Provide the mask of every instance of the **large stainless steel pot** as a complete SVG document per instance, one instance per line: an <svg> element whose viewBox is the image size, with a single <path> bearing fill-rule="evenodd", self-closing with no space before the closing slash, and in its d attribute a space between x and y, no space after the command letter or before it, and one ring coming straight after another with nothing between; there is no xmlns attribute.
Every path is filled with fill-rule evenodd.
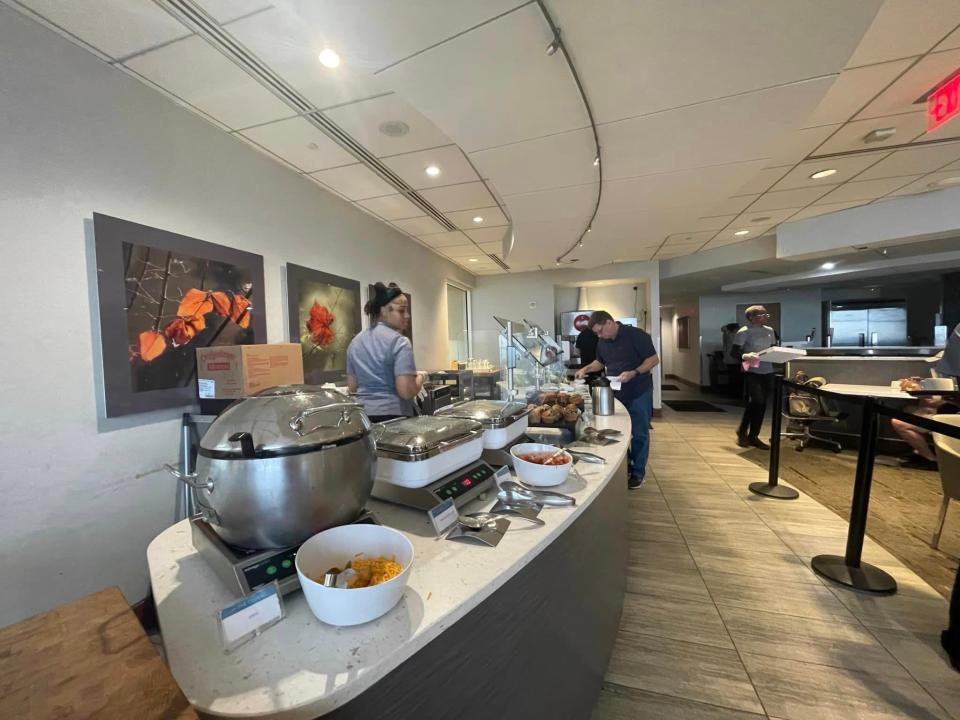
<svg viewBox="0 0 960 720"><path fill-rule="evenodd" d="M375 474L376 454L369 421L361 406L340 393L311 386L284 386L269 389L231 405L211 426L200 442L196 471L187 477L167 468L195 490L197 501L206 519L226 542L242 548L258 549L294 546L316 533L354 520L370 497Z"/></svg>

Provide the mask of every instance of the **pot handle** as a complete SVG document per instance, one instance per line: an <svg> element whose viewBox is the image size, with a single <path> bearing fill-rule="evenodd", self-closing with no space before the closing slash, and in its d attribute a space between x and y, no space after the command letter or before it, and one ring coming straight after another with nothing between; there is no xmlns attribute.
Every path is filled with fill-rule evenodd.
<svg viewBox="0 0 960 720"><path fill-rule="evenodd" d="M195 489L204 489L210 492L214 491L214 483L209 477L206 483L196 481L197 473L183 474L176 468L169 464L164 464L165 469L178 480Z"/></svg>
<svg viewBox="0 0 960 720"><path fill-rule="evenodd" d="M239 442L241 447L241 454L243 458L248 459L256 457L256 453L252 436L249 432L236 432L229 436L229 441L233 443Z"/></svg>
<svg viewBox="0 0 960 720"><path fill-rule="evenodd" d="M362 409L362 405L358 403L344 403L334 403L320 407L306 409L302 411L290 420L289 424L290 428L300 436L307 435L320 429L333 428L339 428L348 420L354 409ZM333 409L340 409L340 417L335 425L317 425L304 432L303 425L305 419L312 415L324 412Z"/></svg>

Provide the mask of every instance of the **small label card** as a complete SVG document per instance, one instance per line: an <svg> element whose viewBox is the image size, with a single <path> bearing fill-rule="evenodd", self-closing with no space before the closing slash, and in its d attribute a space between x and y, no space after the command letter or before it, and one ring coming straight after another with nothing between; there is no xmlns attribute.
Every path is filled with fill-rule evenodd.
<svg viewBox="0 0 960 720"><path fill-rule="evenodd" d="M510 480L512 478L509 466L502 466L495 471L494 478L496 486L499 488L502 481L506 480Z"/></svg>
<svg viewBox="0 0 960 720"><path fill-rule="evenodd" d="M449 498L427 512L438 537L446 533L451 527L457 523L459 514L452 498Z"/></svg>
<svg viewBox="0 0 960 720"><path fill-rule="evenodd" d="M215 398L216 393L215 389L216 383L214 379L198 379L198 394L200 398L207 399Z"/></svg>
<svg viewBox="0 0 960 720"><path fill-rule="evenodd" d="M284 609L278 583L274 581L218 612L218 620L225 651L230 652L258 635L268 628L277 623L284 617Z"/></svg>

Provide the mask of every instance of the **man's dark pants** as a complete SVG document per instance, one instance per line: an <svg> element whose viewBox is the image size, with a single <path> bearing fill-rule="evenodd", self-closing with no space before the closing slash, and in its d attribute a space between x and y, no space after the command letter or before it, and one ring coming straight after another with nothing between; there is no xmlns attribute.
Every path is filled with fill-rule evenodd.
<svg viewBox="0 0 960 720"><path fill-rule="evenodd" d="M751 440L758 439L764 417L771 385L772 374L744 373L744 392L745 406L741 422L738 431L738 435Z"/></svg>

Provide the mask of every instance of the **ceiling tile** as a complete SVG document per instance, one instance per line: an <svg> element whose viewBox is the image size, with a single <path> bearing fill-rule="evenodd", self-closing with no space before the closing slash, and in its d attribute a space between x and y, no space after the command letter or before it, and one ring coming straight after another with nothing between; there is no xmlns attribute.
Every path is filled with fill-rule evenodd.
<svg viewBox="0 0 960 720"><path fill-rule="evenodd" d="M806 120L804 127L821 126L836 123L845 122L858 112L902 73L911 63L910 58L891 62L846 70L841 73L817 108Z"/></svg>
<svg viewBox="0 0 960 720"><path fill-rule="evenodd" d="M593 183L598 180L599 170L593 163L596 153L592 132L588 129L574 131L472 153L471 158L485 177L497 178L497 189L506 196L515 194L553 188Z"/></svg>
<svg viewBox="0 0 960 720"><path fill-rule="evenodd" d="M409 218L416 218L423 215L423 211L400 194L386 196L362 200L358 203L375 213L382 218L390 221ZM437 229L432 232L439 232L444 229L437 224Z"/></svg>
<svg viewBox="0 0 960 720"><path fill-rule="evenodd" d="M902 187L919 176L909 176L907 177L886 178L880 179L849 182L835 189L821 199L822 203L835 203L874 200Z"/></svg>
<svg viewBox="0 0 960 720"><path fill-rule="evenodd" d="M473 241L483 244L496 243L502 251L503 240L509 231L509 227L495 227L491 228L482 228L465 232Z"/></svg>
<svg viewBox="0 0 960 720"><path fill-rule="evenodd" d="M771 149L789 128L797 126L830 85L831 79L826 78L782 87L778 87L648 116L602 125L598 128L605 158L604 177L611 179L719 165L769 157ZM683 138L682 142L667 142L664 138ZM777 112L770 112L770 107L777 107Z"/></svg>
<svg viewBox="0 0 960 720"><path fill-rule="evenodd" d="M858 176L858 180L863 180L923 174L939 170L948 164L960 158L960 142L940 145L923 146L896 151Z"/></svg>
<svg viewBox="0 0 960 720"><path fill-rule="evenodd" d="M252 13L273 7L268 0L197 0L198 4L202 6L218 23L223 24Z"/></svg>
<svg viewBox="0 0 960 720"><path fill-rule="evenodd" d="M465 245L449 246L441 248L441 252L449 257L456 258L477 257L481 257L483 254L478 246L471 244Z"/></svg>
<svg viewBox="0 0 960 720"><path fill-rule="evenodd" d="M690 224L691 231L714 230L719 230L723 228L738 216L734 214L723 215L707 217L703 217Z"/></svg>
<svg viewBox="0 0 960 720"><path fill-rule="evenodd" d="M775 191L812 187L823 188L825 192L829 186L839 185L853 178L883 158L888 153L871 153L869 154L807 161L798 165L772 188ZM818 180L810 178L810 174L827 169L834 169L838 171L834 174Z"/></svg>
<svg viewBox="0 0 960 720"><path fill-rule="evenodd" d="M480 180L470 163L459 148L453 144L441 147L383 158L383 162L413 188L420 189L471 182ZM430 176L424 170L431 165L440 169L440 175Z"/></svg>
<svg viewBox="0 0 960 720"><path fill-rule="evenodd" d="M447 219L459 228L467 230L479 228L503 226L508 225L508 221L499 207L491 207L444 213ZM483 218L480 223L474 222L474 218Z"/></svg>
<svg viewBox="0 0 960 720"><path fill-rule="evenodd" d="M922 59L857 115L857 119L861 119L912 112L923 109L923 104L915 104L918 99L946 78L960 66L960 48L928 55ZM960 3L955 4L960 8Z"/></svg>
<svg viewBox="0 0 960 720"><path fill-rule="evenodd" d="M818 205L814 205L799 211L795 215L790 218L790 222L797 221L821 215L839 211L863 205L869 201L855 201L853 202L848 202Z"/></svg>
<svg viewBox="0 0 960 720"><path fill-rule="evenodd" d="M328 168L345 165L355 162L355 158L304 118L296 117L244 130L241 134L279 156L306 173Z"/></svg>
<svg viewBox="0 0 960 720"><path fill-rule="evenodd" d="M375 155L381 157L450 145L452 141L439 128L396 94L391 94L323 111L325 115ZM380 124L390 121L404 122L410 130L400 137L392 137L380 131Z"/></svg>
<svg viewBox="0 0 960 720"><path fill-rule="evenodd" d="M359 163L312 173L315 178L351 200L359 200L392 194L396 193L396 188L382 179L371 170L363 164Z"/></svg>
<svg viewBox="0 0 960 720"><path fill-rule="evenodd" d="M815 151L814 155L820 155L884 147L888 145L898 145L907 143L923 135L926 130L926 114L922 111L886 117L860 120L847 123ZM895 134L887 140L865 143L864 136L873 131L887 128L896 128Z"/></svg>
<svg viewBox="0 0 960 720"><path fill-rule="evenodd" d="M495 204L493 199L482 182L478 181L456 185L426 189L420 192L421 195L442 212L465 210L487 207Z"/></svg>
<svg viewBox="0 0 960 720"><path fill-rule="evenodd" d="M394 0L308 0L283 3L284 8L293 13L299 22L317 36L318 42L337 50L346 63L358 65L371 73L469 30L516 7L519 3L515 0L418 0L414 2L398 2Z"/></svg>
<svg viewBox="0 0 960 720"><path fill-rule="evenodd" d="M432 247L440 248L464 244L465 240L464 234L460 232L443 232L439 233L419 236L419 239Z"/></svg>
<svg viewBox="0 0 960 720"><path fill-rule="evenodd" d="M713 240L713 244L728 244L757 238L762 236L774 226L774 223L768 222L764 224L754 224L750 226L740 223L736 223L716 234ZM735 233L745 229L749 231L746 235L737 235ZM788 211L792 214L796 209Z"/></svg>
<svg viewBox="0 0 960 720"><path fill-rule="evenodd" d="M425 216L411 218L394 220L391 223L404 231L412 235L419 236L426 236L438 234L444 230L442 226L432 218Z"/></svg>
<svg viewBox="0 0 960 720"><path fill-rule="evenodd" d="M552 189L510 196L506 198L507 206L516 224L532 220L538 221L542 220L575 219L582 227L590 216L596 201L597 185L587 185L567 188Z"/></svg>
<svg viewBox="0 0 960 720"><path fill-rule="evenodd" d="M746 183L737 188L736 195L760 194L766 191L772 187L785 175L790 171L790 166L779 166L781 167L764 168L757 173Z"/></svg>
<svg viewBox="0 0 960 720"><path fill-rule="evenodd" d="M87 0L81 3L58 0L18 0L19 4L29 8L55 25L84 41L109 57L117 59L190 34L190 30L172 16L150 0Z"/></svg>
<svg viewBox="0 0 960 720"><path fill-rule="evenodd" d="M831 189L830 187L814 187L808 188L771 192L766 193L751 205L748 212L754 213L762 211L768 211L799 207L812 203Z"/></svg>
<svg viewBox="0 0 960 720"><path fill-rule="evenodd" d="M889 197L938 191L945 188L929 187L938 181L947 179L960 177L958 170L933 173L923 176L912 182L890 193Z"/></svg>
<svg viewBox="0 0 960 720"><path fill-rule="evenodd" d="M250 76L201 38L192 36L132 58L124 64L132 70L228 126L235 129L265 123L292 115L294 111L268 91Z"/></svg>
<svg viewBox="0 0 960 720"><path fill-rule="evenodd" d="M765 229L785 221L792 217L801 207L759 212L749 211L737 216L728 229L732 232L741 229L751 229L749 237L755 237L762 234Z"/></svg>
<svg viewBox="0 0 960 720"><path fill-rule="evenodd" d="M939 51L950 49L960 48L960 28L955 30L940 43L934 50Z"/></svg>
<svg viewBox="0 0 960 720"><path fill-rule="evenodd" d="M502 254L503 246L502 248L502 243L492 242L487 243L481 243L480 247L483 252L489 255L498 255Z"/></svg>
<svg viewBox="0 0 960 720"><path fill-rule="evenodd" d="M679 233L668 235L665 240L665 245L670 246L686 246L695 245L698 247L710 239L716 234L714 230L694 233Z"/></svg>
<svg viewBox="0 0 960 720"><path fill-rule="evenodd" d="M572 84L568 68L559 54L549 56L543 51L553 38L536 4L529 4L496 20L427 50L382 73L384 79L449 133L468 152L494 147L588 126L589 122L579 97Z"/></svg>
<svg viewBox="0 0 960 720"><path fill-rule="evenodd" d="M878 12L876 17L847 63L848 67L861 66L906 57L920 55L928 51L944 37L944 28L950 28L960 24L960 5L954 0L886 0Z"/></svg>
<svg viewBox="0 0 960 720"><path fill-rule="evenodd" d="M581 0L558 0L549 4L565 40L574 51L578 71L590 95L596 117L602 122L631 117L838 72L849 57L872 19L879 2L831 2L670 0L658 2L638 2L634 0L605 0L601 4Z"/></svg>
<svg viewBox="0 0 960 720"><path fill-rule="evenodd" d="M842 124L833 124L825 126L805 128L788 132L774 144L770 152L770 158L767 164L768 167L782 166L803 160L839 128Z"/></svg>
<svg viewBox="0 0 960 720"><path fill-rule="evenodd" d="M295 12L279 5L273 8L230 23L225 29L241 44L303 95L318 109L322 109L371 97L390 90L366 68L359 67L347 57L342 57L338 68L327 68L318 61L318 53L326 47L314 29L304 24ZM239 15L239 8L232 10L234 0L217 0L222 12Z"/></svg>
<svg viewBox="0 0 960 720"><path fill-rule="evenodd" d="M760 196L758 195L748 195L728 198L713 205L709 208L711 215L738 214L744 210L754 201Z"/></svg>

